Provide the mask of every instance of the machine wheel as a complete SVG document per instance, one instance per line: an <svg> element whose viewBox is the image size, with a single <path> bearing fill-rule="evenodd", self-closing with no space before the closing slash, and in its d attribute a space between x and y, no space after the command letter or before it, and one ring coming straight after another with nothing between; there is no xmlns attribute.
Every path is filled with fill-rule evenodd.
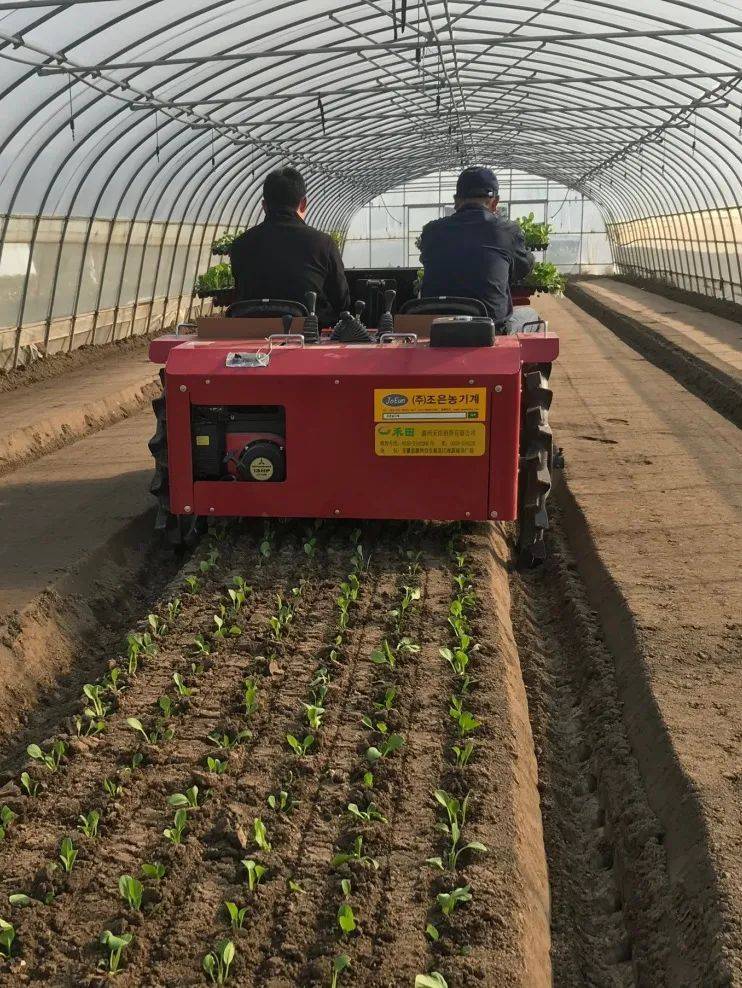
<svg viewBox="0 0 742 988"><path fill-rule="evenodd" d="M549 527L547 500L551 491L555 452L549 420L549 410L553 395L548 386L548 377L542 366L534 367L524 368L522 423L520 453L519 496L519 531L517 553L519 566L531 568L542 564L546 557L545 533Z"/></svg>
<svg viewBox="0 0 742 988"><path fill-rule="evenodd" d="M169 472L168 461L166 402L164 384L164 370L160 370L160 376L163 387L162 393L152 401L156 424L155 432L148 444L155 462L155 470L150 486L150 491L158 500L158 508L155 523L155 530L162 533L167 543L175 548L189 548L195 544L206 527L206 519L188 515L175 515L170 510Z"/></svg>

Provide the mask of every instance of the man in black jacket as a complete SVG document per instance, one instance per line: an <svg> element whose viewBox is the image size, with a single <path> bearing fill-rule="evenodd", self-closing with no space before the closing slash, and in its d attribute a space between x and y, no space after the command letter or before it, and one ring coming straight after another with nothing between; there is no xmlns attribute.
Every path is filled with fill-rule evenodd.
<svg viewBox="0 0 742 988"><path fill-rule="evenodd" d="M233 242L230 252L238 299L278 298L305 303L305 295L309 290L317 293L317 313L320 325L331 325L342 310L350 309L351 301L343 264L337 247L330 236L306 225L307 197L304 179L298 171L288 166L269 173L263 185L263 207L266 215L263 222L249 229Z"/></svg>
<svg viewBox="0 0 742 988"><path fill-rule="evenodd" d="M473 167L462 171L457 182L454 214L428 223L423 229L421 237L421 259L424 269L421 296L428 297L446 295L480 299L484 303L497 328L502 331L513 311L509 284L525 277L535 265L533 255L526 249L524 236L518 225L504 219L497 214L499 188L497 178L489 168Z"/></svg>

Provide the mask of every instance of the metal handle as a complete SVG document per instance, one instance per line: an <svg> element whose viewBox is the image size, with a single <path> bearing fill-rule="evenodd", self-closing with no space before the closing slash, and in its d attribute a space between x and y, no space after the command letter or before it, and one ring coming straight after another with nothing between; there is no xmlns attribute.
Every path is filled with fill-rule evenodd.
<svg viewBox="0 0 742 988"><path fill-rule="evenodd" d="M540 319L527 321L520 327L520 332L527 333L527 332L538 333L542 326L544 335L546 335L548 331L548 324L546 320ZM530 330L529 327L536 327Z"/></svg>
<svg viewBox="0 0 742 988"><path fill-rule="evenodd" d="M181 336L181 329L189 329L196 330L198 329L197 324L193 323L186 322L177 324L175 331L176 336Z"/></svg>
<svg viewBox="0 0 742 988"><path fill-rule="evenodd" d="M282 346L289 342L296 343L298 348L304 348L305 340L303 334L281 334L273 334L268 336L267 339L271 349L279 345Z"/></svg>
<svg viewBox="0 0 742 988"><path fill-rule="evenodd" d="M379 342L382 344L396 340L400 340L412 344L416 344L418 340L417 333L399 333L389 332L381 335Z"/></svg>

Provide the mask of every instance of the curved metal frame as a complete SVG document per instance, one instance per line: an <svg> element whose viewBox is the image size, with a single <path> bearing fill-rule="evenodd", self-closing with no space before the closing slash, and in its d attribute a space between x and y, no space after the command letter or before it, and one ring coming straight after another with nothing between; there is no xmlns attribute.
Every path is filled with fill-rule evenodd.
<svg viewBox="0 0 742 988"><path fill-rule="evenodd" d="M476 162L525 171L559 182L595 201L606 220L614 258L620 270L661 276L683 287L742 300L740 176L736 168L742 148L742 13L681 0L656 0L652 14L601 0L571 0L582 10L579 19L560 13L560 0L536 0L489 5L483 0L422 0L404 32L393 24L390 0L354 0L336 5L323 0L274 0L245 10L231 0L216 0L189 11L172 0L149 0L109 17L106 4L85 0L90 30L78 32L74 2L36 8L22 3L0 23L0 58L9 81L0 92L0 104L9 107L22 86L26 109L4 133L0 152L16 179L0 181L1 251L12 215L33 216L28 266L18 313L16 357L26 316L30 278L42 222L53 215L63 227L47 293L46 338L51 327L71 221L88 216L72 296L69 337L72 346L92 232L102 217L109 225L92 328L96 327L115 234L126 229L114 309L114 326L123 305L124 280L136 265L131 329L143 304L149 305L146 328L176 305L179 312L207 244L208 233L258 220L262 178L278 161L293 160L306 172L312 195L310 221L323 228L345 230L355 211L386 190L435 170ZM72 105L76 135L51 167L38 165L46 147L61 148ZM34 42L35 33L52 27L67 43L55 53ZM59 78L43 86L36 81L38 70ZM74 57L93 48L95 64ZM133 242L138 223L144 231L143 244ZM162 226L161 242L151 241L154 226ZM165 239L172 240L172 257L167 263ZM144 291L150 264L153 290Z"/></svg>

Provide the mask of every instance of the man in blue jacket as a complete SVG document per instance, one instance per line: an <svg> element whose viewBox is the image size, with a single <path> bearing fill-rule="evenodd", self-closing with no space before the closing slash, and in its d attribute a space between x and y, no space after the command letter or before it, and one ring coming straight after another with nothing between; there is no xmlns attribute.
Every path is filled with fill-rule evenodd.
<svg viewBox="0 0 742 988"><path fill-rule="evenodd" d="M463 171L458 178L455 197L455 213L429 223L423 229L421 237L421 259L424 269L421 296L425 298L445 295L480 299L485 304L497 330L505 330L513 309L509 284L523 279L533 269L534 257L526 248L524 236L518 225L502 218L496 212L499 201L498 179L489 168L471 167Z"/></svg>

